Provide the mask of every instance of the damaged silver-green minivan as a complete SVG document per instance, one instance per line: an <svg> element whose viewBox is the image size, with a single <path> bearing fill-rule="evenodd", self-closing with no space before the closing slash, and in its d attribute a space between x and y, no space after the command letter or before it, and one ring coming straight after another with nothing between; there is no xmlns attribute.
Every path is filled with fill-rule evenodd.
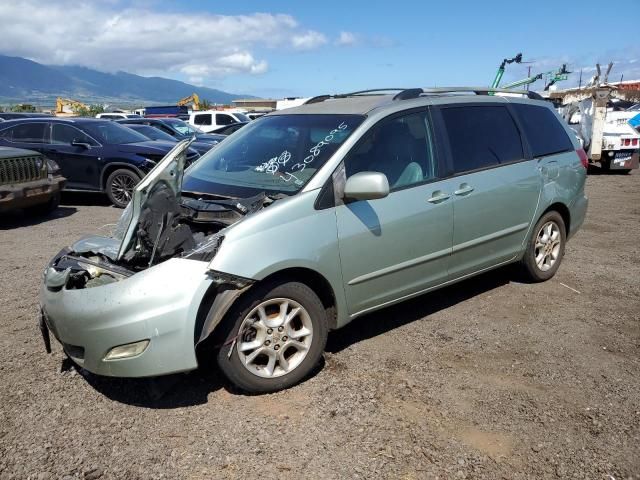
<svg viewBox="0 0 640 480"><path fill-rule="evenodd" d="M47 347L50 330L73 361L95 374L126 377L154 376L197 369L199 358L215 358L221 371L234 385L249 392L267 392L289 387L307 376L322 356L328 332L342 327L356 317L515 261L532 282L550 279L560 266L566 242L582 225L588 204L584 192L587 159L574 135L548 103L531 94L454 88L438 89L381 90L312 98L303 106L274 112L245 126L184 171L186 140L178 144L139 184L111 237L86 236L58 253L46 268L41 292L42 330ZM214 355L196 356L199 349L210 349Z"/></svg>

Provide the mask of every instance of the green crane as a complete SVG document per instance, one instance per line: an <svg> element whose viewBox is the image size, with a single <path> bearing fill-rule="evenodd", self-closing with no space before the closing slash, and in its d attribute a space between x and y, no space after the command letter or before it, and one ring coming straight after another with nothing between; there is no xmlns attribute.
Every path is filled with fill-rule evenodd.
<svg viewBox="0 0 640 480"><path fill-rule="evenodd" d="M563 81L568 79L568 76L571 72L567 70L566 65L564 63L560 69L537 74L502 86L505 89L512 89L531 84L546 77L547 79L545 85L544 91L547 91L553 85L559 81Z"/></svg>
<svg viewBox="0 0 640 480"><path fill-rule="evenodd" d="M504 74L506 65L513 63L518 63L518 64L522 62L522 53L518 53L516 56L510 59L503 59L503 60L499 67L494 80L491 86L492 89L496 89L499 85L502 78Z"/></svg>

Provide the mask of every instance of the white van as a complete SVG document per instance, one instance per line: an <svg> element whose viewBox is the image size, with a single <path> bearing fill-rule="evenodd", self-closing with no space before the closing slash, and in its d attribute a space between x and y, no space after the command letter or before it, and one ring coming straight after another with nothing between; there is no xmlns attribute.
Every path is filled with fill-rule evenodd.
<svg viewBox="0 0 640 480"><path fill-rule="evenodd" d="M249 119L242 110L208 110L206 111L197 111L189 113L189 123L207 133L223 126L239 122L247 122L251 120Z"/></svg>

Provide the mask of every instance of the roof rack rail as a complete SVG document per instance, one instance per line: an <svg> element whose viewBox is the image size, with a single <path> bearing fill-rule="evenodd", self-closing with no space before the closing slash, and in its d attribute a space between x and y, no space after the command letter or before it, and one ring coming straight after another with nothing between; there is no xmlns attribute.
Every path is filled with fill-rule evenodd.
<svg viewBox="0 0 640 480"><path fill-rule="evenodd" d="M373 89L357 91L348 93L341 95L338 96L343 97L344 97L360 95L367 94L375 94L376 92L380 92L379 94L385 94L381 92L399 91L403 91L408 89L405 88L380 88L376 89Z"/></svg>
<svg viewBox="0 0 640 480"><path fill-rule="evenodd" d="M544 97L533 91L504 89L487 87L438 87L436 88L385 88L357 91L344 94L328 95L321 95L313 97L306 101L305 104L319 103L332 98L344 98L362 95L385 95L385 92L398 92L393 98L394 101L399 100L404 100L417 98L424 94L435 94L458 93L470 92L476 95L491 95L495 93L505 93L517 95L523 95L531 99L544 100Z"/></svg>
<svg viewBox="0 0 640 480"><path fill-rule="evenodd" d="M333 97L330 95L320 95L311 98L304 102L305 105L309 104L318 103L322 102Z"/></svg>
<svg viewBox="0 0 640 480"><path fill-rule="evenodd" d="M472 92L478 95L489 95L495 93L506 93L526 96L532 99L544 99L537 93L532 91L522 90L516 90L485 87L441 87L439 88L426 88L422 89L423 93L431 94L465 92Z"/></svg>

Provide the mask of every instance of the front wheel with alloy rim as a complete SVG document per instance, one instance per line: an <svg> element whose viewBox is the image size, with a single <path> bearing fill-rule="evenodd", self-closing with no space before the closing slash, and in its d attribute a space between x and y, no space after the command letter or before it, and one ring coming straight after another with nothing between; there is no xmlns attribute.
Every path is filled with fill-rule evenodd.
<svg viewBox="0 0 640 480"><path fill-rule="evenodd" d="M237 387L250 393L266 393L288 388L305 378L319 362L326 344L328 330L325 307L315 293L304 284L297 282L276 283L259 285L245 294L229 312L217 330L217 343L222 345L217 353L217 363L224 375Z"/></svg>
<svg viewBox="0 0 640 480"><path fill-rule="evenodd" d="M561 215L555 211L551 211L543 215L534 227L521 263L525 274L528 280L535 282L539 282L547 280L554 276L560 265L564 254L566 239L566 229L564 221Z"/></svg>
<svg viewBox="0 0 640 480"><path fill-rule="evenodd" d="M124 208L128 204L132 197L134 189L141 179L135 172L127 169L117 169L108 176L106 183L106 192L110 201L118 208Z"/></svg>

